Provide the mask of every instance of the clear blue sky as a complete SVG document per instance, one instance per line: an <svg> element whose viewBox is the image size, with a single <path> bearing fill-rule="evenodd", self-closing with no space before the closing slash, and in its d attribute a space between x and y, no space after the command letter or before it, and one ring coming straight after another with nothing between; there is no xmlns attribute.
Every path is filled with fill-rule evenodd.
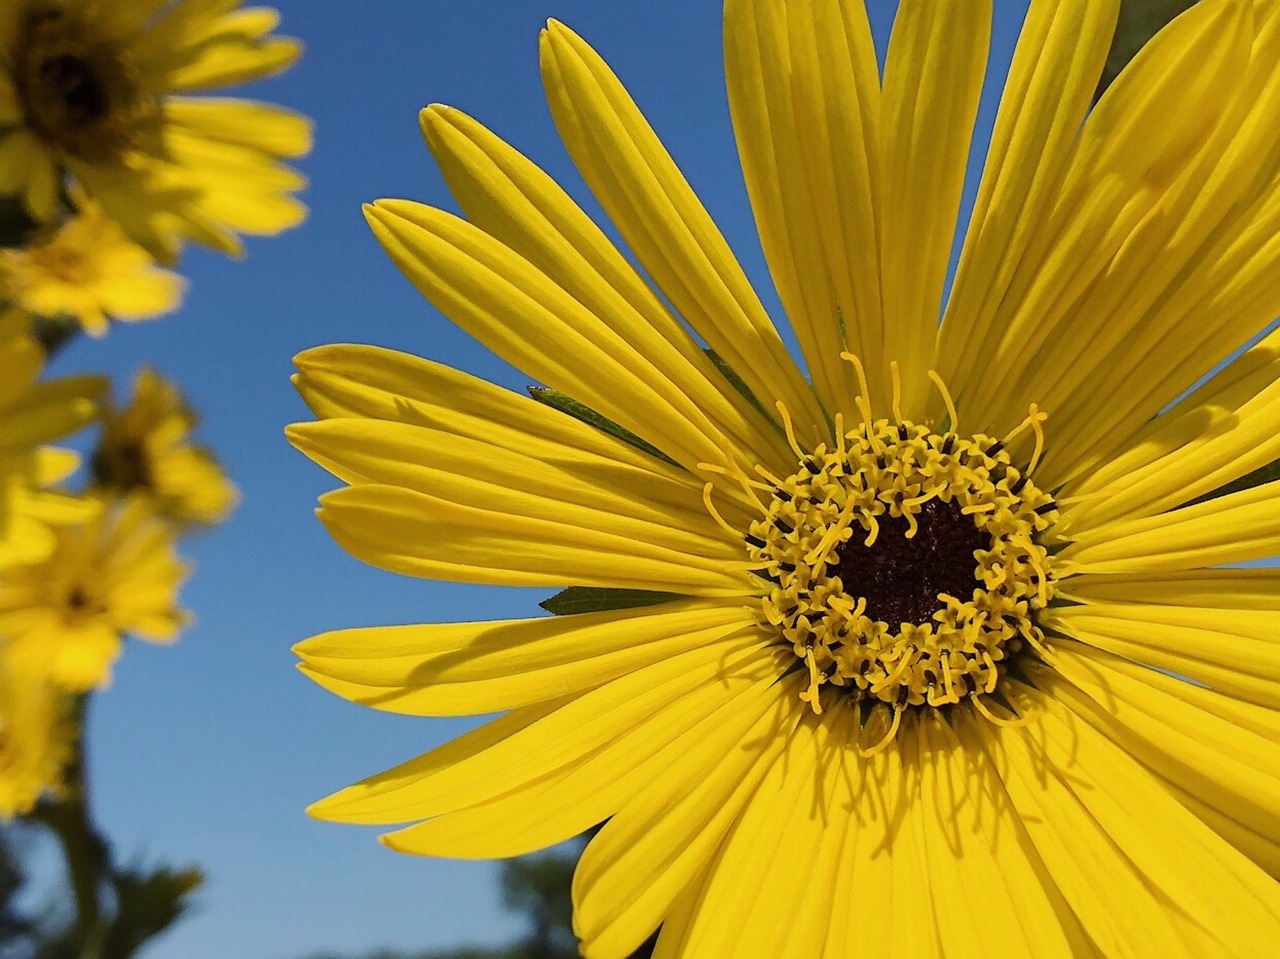
<svg viewBox="0 0 1280 959"><path fill-rule="evenodd" d="M123 386L148 361L179 381L206 420L201 435L220 453L245 496L231 523L185 545L198 568L183 597L198 621L173 649L130 644L111 689L97 699L91 727L91 773L99 820L123 856L200 864L210 875L197 912L146 952L148 959L298 959L320 950L359 954L381 946L409 949L511 939L521 928L498 904L496 865L407 858L380 847L372 830L313 822L302 813L307 802L458 735L468 722L397 717L358 708L319 690L294 671L290 645L315 632L346 626L534 615L545 593L415 581L361 566L332 543L312 514L316 497L336 483L285 444L282 427L308 415L289 384L292 355L311 345L343 341L372 343L430 356L519 390L529 383L444 322L388 263L363 224L359 204L383 196L407 197L454 209L416 129L418 108L436 100L467 110L540 163L592 212L596 212L555 135L541 92L536 35L548 16L563 20L596 46L628 85L739 253L767 303L778 314L750 217L725 104L718 0L426 0L278 0L284 32L303 38L308 49L298 68L251 91L303 111L316 120L316 149L305 162L312 215L303 227L278 239L251 242L246 262L229 262L194 250L181 264L192 285L184 310L158 322L115 328L104 341L77 343L56 361L55 370L105 369ZM998 1L993 76L1004 71L1026 3ZM872 18L883 47L894 2L877 0ZM989 94L979 128L989 128L994 105Z"/></svg>

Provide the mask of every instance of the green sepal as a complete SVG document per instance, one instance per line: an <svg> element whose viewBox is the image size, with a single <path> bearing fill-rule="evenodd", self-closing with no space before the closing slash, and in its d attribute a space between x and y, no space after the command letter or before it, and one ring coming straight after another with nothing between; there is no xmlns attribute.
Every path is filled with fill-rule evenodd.
<svg viewBox="0 0 1280 959"><path fill-rule="evenodd" d="M678 463L656 447L568 395L547 387L529 386L528 391L534 400L573 417L623 441L658 459L678 467Z"/></svg>
<svg viewBox="0 0 1280 959"><path fill-rule="evenodd" d="M1105 66L1094 96L1095 103L1099 99L1124 68L1150 39L1170 22L1193 5L1197 0L1122 0L1117 26Z"/></svg>
<svg viewBox="0 0 1280 959"><path fill-rule="evenodd" d="M1280 480L1280 459L1264 465L1237 479L1193 500L1186 505L1194 505L1234 493L1245 491L1273 481Z"/></svg>
<svg viewBox="0 0 1280 959"><path fill-rule="evenodd" d="M726 379L748 402L768 420L772 423L775 419L773 412L766 410L748 386L730 365L712 349L708 348L703 350L707 356Z"/></svg>
<svg viewBox="0 0 1280 959"><path fill-rule="evenodd" d="M0 197L0 247L23 247L30 241L38 226L22 204L20 195Z"/></svg>
<svg viewBox="0 0 1280 959"><path fill-rule="evenodd" d="M561 615L630 609L655 605L681 598L676 594L658 591L630 589L573 586L565 589L539 604L542 608L555 615Z"/></svg>

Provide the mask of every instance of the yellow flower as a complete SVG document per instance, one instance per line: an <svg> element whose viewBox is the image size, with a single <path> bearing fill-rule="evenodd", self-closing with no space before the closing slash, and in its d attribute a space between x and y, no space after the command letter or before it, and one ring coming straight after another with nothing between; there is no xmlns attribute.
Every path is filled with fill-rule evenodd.
<svg viewBox="0 0 1280 959"><path fill-rule="evenodd" d="M1157 36L1091 108L1117 14L1117 0L1033 0L1015 54L952 289L943 296L991 29L991 3L902 0L882 74L862 4L835 0L728 0L725 13L728 98L763 250L810 374L799 371L724 239L621 84L587 43L553 21L540 39L551 111L572 158L643 270L642 274L541 170L465 114L436 106L421 115L426 138L468 220L406 201L380 201L366 211L375 234L406 275L447 316L517 368L611 420L602 430L564 413L554 392L540 405L436 364L373 347L331 346L301 354L298 387L321 421L293 428L294 444L349 485L323 498L320 519L355 557L407 575L518 586L584 585L558 604L611 598L613 609L525 621L382 627L326 633L300 645L304 671L330 690L375 708L426 716L510 712L451 743L318 802L314 815L353 823L411 823L384 838L397 851L455 857L509 856L556 843L607 819L576 869L575 924L586 957L624 957L661 924L658 955L699 957L986 956L1268 956L1280 936L1280 570L1237 565L1280 553L1280 483L1242 479L1280 457L1280 332L1213 372L1279 316L1280 5L1202 0Z"/></svg>
<svg viewBox="0 0 1280 959"><path fill-rule="evenodd" d="M100 376L77 376L37 382L45 359L42 350L30 335L30 319L13 310L0 317L0 469L0 571L13 564L36 562L48 556L55 542L50 526L82 522L96 510L96 504L47 488L67 478L78 467L79 459L75 453L42 445L77 431L97 418L99 400L107 384Z"/></svg>
<svg viewBox="0 0 1280 959"><path fill-rule="evenodd" d="M107 684L125 633L153 642L170 643L188 622L188 615L177 606L177 593L189 569L174 553L174 529L155 515L145 497L132 497L101 509L96 518L81 526L57 529L57 547L45 562L12 568L0 580L0 636L7 638L10 657L23 669L44 676L66 691L81 692Z"/></svg>
<svg viewBox="0 0 1280 959"><path fill-rule="evenodd" d="M157 511L176 520L211 525L224 521L238 500L237 491L208 450L187 442L198 417L186 404L176 386L152 370L144 369L136 377L133 399L125 410L108 410L104 416L102 436L92 458L96 484L122 494L137 491L151 495Z"/></svg>
<svg viewBox="0 0 1280 959"><path fill-rule="evenodd" d="M11 0L0 7L0 194L20 193L33 216L45 222L56 215L63 171L69 172L137 242L170 261L185 238L237 255L241 248L237 233L273 234L301 222L306 208L291 194L304 186L304 178L278 161L306 153L311 142L308 120L276 106L244 100L193 98L185 94L221 89L274 74L290 66L302 49L296 41L271 35L280 17L268 7L241 9L236 1L212 4L189 0Z"/></svg>
<svg viewBox="0 0 1280 959"><path fill-rule="evenodd" d="M0 818L7 819L29 812L44 793L60 789L64 765L70 756L73 728L66 715L66 697L42 677L25 675L15 667L7 654L0 652Z"/></svg>
<svg viewBox="0 0 1280 959"><path fill-rule="evenodd" d="M106 334L110 318L126 321L150 319L179 308L185 283L180 276L158 267L148 251L127 238L118 225L104 216L100 204L81 198L77 215L46 237L20 249L0 249L0 292L19 308L44 317L73 316L92 337Z"/></svg>

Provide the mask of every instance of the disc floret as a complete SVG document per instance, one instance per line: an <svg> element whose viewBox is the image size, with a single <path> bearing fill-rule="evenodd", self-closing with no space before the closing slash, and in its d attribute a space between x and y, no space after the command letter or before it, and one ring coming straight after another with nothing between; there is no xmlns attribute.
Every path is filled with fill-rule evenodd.
<svg viewBox="0 0 1280 959"><path fill-rule="evenodd" d="M772 483L775 491L763 518L752 523L745 538L753 565L774 584L761 601L760 618L789 644L811 676L804 698L817 713L838 694L856 703L887 704L898 714L910 707L942 707L969 699L984 713L983 699L996 692L1011 658L1028 648L1042 648L1043 636L1032 615L1050 602L1055 589L1049 554L1040 539L1056 520L1057 504L1011 458L1003 442L983 434L964 436L913 422L878 419L843 433L838 425L835 441L802 454L797 471Z"/></svg>

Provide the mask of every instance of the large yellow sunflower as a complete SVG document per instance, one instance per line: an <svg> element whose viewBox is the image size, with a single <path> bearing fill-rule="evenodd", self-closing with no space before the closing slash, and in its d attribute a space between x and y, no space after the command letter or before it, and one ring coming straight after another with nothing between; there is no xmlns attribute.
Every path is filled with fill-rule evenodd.
<svg viewBox="0 0 1280 959"><path fill-rule="evenodd" d="M657 956L1268 956L1280 937L1280 569L1237 567L1280 548L1280 484L1251 474L1280 457L1280 334L1272 334L1183 395L1280 315L1280 3L1203 0L1158 35L1091 108L1119 0L1033 0L1016 50L950 297L943 292L992 20L989 1L902 0L881 78L863 5L855 0L728 0L725 13L728 90L746 181L769 266L809 370L799 371L724 240L620 82L585 41L552 21L540 41L551 112L574 161L644 271L643 277L547 175L472 119L442 106L423 111L424 134L468 220L401 199L374 203L366 215L390 256L433 304L511 364L611 421L602 429L565 414L557 392L543 406L428 361L370 347L327 346L299 356L298 387L321 421L292 428L297 446L349 485L323 498L320 516L339 543L361 560L408 575L522 586L584 585L558 602L632 607L523 621L386 627L329 632L300 645L304 671L337 694L377 708L431 716L510 711L450 744L317 803L315 816L354 823L412 823L384 839L395 850L440 856L501 857L551 845L605 820L575 876L575 926L587 957L625 956L661 924Z"/></svg>
<svg viewBox="0 0 1280 959"><path fill-rule="evenodd" d="M239 0L9 0L0 7L0 194L21 194L29 211L40 221L55 217L65 170L134 238L156 254L172 259L184 238L233 254L241 250L237 233L273 234L301 222L306 208L290 194L304 186L304 178L278 161L306 153L311 142L308 120L276 106L246 100L193 98L186 95L221 89L274 74L288 67L302 51L299 42L271 34L280 20L276 11L264 7L242 8Z"/></svg>

